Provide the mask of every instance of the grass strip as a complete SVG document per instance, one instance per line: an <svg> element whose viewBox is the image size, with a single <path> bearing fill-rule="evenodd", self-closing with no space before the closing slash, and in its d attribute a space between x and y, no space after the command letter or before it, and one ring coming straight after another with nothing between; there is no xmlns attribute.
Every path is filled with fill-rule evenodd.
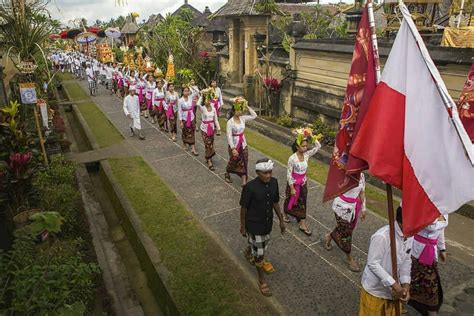
<svg viewBox="0 0 474 316"><path fill-rule="evenodd" d="M86 101L83 103L78 103L77 105L81 113L95 137L96 140L100 147L107 147L119 143L123 140L122 136L108 119L97 106L81 87L78 83L69 82L71 83L64 83L63 85L72 99L71 101Z"/></svg>
<svg viewBox="0 0 474 316"><path fill-rule="evenodd" d="M160 258L170 273L169 281L175 301L185 315L254 315L271 313L257 295L244 286L242 281L220 250L192 214L176 197L169 187L165 183L141 157L134 157L109 160L114 175L126 194L139 218L147 234L154 242L160 254Z"/></svg>
<svg viewBox="0 0 474 316"><path fill-rule="evenodd" d="M285 165L287 164L288 159L292 152L290 147L276 141L251 129L246 129L245 133L248 144L269 157ZM387 216L386 209L387 205L385 192L382 190L367 183L366 188L366 204L368 209L386 218ZM325 186L329 169L329 165L311 158L308 163L308 171L307 176L311 179ZM226 120L222 118L219 120L223 130L225 130Z"/></svg>

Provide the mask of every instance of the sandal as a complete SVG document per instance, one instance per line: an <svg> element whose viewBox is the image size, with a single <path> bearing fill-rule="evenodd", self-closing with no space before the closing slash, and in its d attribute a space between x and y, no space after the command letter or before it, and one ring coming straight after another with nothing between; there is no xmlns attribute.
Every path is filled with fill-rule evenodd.
<svg viewBox="0 0 474 316"><path fill-rule="evenodd" d="M303 232L305 235L310 236L312 235L312 232L307 228L298 227L300 228L298 229Z"/></svg>
<svg viewBox="0 0 474 316"><path fill-rule="evenodd" d="M215 167L212 165L211 164L208 168L212 171L215 171Z"/></svg>
<svg viewBox="0 0 474 316"><path fill-rule="evenodd" d="M264 259L264 261L262 267L265 273L270 274L274 272L275 272L275 270L271 262Z"/></svg>
<svg viewBox="0 0 474 316"><path fill-rule="evenodd" d="M195 152L193 152L191 153L195 156L199 156L199 153Z"/></svg>
<svg viewBox="0 0 474 316"><path fill-rule="evenodd" d="M258 283L259 289L262 295L266 297L268 297L272 296L272 293L270 289L268 284L266 283L260 283L260 280Z"/></svg>
<svg viewBox="0 0 474 316"><path fill-rule="evenodd" d="M230 177L229 173L226 172L224 176L225 181L228 183L232 183L232 181Z"/></svg>
<svg viewBox="0 0 474 316"><path fill-rule="evenodd" d="M359 265L356 261L355 263L346 262L346 264L347 264L350 271L355 272L360 272L361 270Z"/></svg>
<svg viewBox="0 0 474 316"><path fill-rule="evenodd" d="M331 251L332 249L332 239L328 246L327 239L327 235L322 237L321 242L323 246L327 251Z"/></svg>
<svg viewBox="0 0 474 316"><path fill-rule="evenodd" d="M283 217L283 221L286 223L290 223L291 222L288 216L284 215Z"/></svg>

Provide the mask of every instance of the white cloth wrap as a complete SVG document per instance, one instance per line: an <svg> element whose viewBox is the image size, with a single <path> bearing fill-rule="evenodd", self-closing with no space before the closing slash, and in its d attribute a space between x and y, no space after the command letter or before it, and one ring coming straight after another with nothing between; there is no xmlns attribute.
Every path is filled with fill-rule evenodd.
<svg viewBox="0 0 474 316"><path fill-rule="evenodd" d="M268 160L270 161L257 163L255 167L256 171L268 172L269 171L273 170L273 168L274 164L272 160Z"/></svg>

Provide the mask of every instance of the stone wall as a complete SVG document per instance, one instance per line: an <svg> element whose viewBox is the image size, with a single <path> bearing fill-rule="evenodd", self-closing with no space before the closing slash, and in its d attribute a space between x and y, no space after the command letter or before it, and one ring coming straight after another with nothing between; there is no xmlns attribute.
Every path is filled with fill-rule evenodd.
<svg viewBox="0 0 474 316"><path fill-rule="evenodd" d="M296 118L310 122L318 116L329 123L336 124L339 118L341 105L343 100L351 63L354 43L353 41L320 41L301 41L294 44L290 53L290 65L295 74L294 79L290 84L291 98L286 100L283 106ZM456 100L459 96L471 64L471 56L474 56L474 49L453 49L437 47L427 47L441 74L451 95ZM379 43L382 67L390 51L391 43Z"/></svg>

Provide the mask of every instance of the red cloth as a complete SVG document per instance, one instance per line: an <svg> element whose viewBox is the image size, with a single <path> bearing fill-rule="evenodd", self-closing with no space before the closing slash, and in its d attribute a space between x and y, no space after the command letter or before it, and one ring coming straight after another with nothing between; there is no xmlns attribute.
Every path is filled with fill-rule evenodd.
<svg viewBox="0 0 474 316"><path fill-rule="evenodd" d="M348 82L337 135L329 170L323 198L324 202L334 198L357 186L359 182L360 174L361 170L367 169L367 164L362 160L351 155L350 152L353 140L357 134L367 111L368 105L376 86L374 53L372 48L370 28L368 18L367 7L366 7L359 25Z"/></svg>
<svg viewBox="0 0 474 316"><path fill-rule="evenodd" d="M458 101L458 109L461 121L463 124L472 142L474 143L474 64L473 62L462 92L460 97Z"/></svg>

